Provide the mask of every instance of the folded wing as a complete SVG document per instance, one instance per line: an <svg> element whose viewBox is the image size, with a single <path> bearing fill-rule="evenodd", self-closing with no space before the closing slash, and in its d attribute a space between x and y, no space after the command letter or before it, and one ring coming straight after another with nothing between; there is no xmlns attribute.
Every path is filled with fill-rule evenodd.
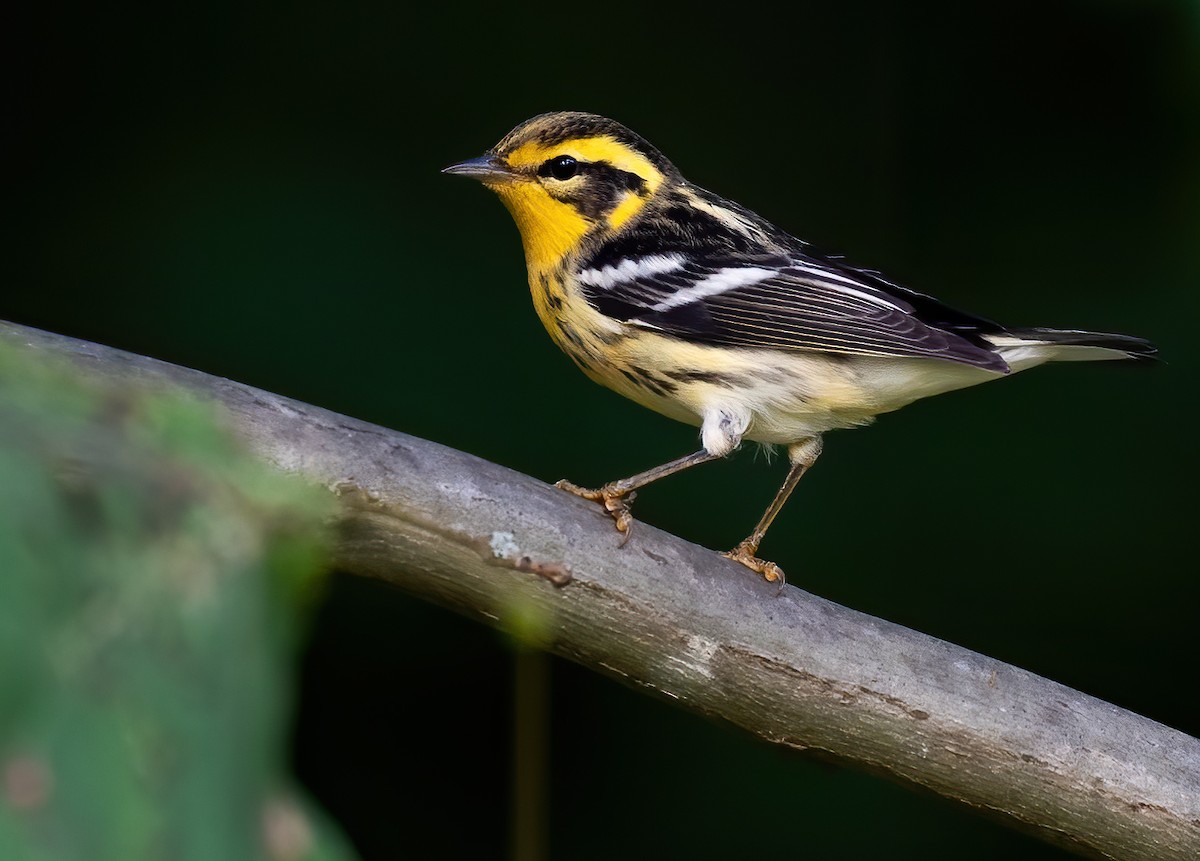
<svg viewBox="0 0 1200 861"><path fill-rule="evenodd" d="M872 273L854 269L837 261L797 253L750 258L698 260L679 252L629 259L598 269L585 270L578 276L590 304L610 317L695 342L721 346L808 350L857 355L938 358L1005 373L1009 367L981 336L1004 330L990 321L954 310L935 299L888 283Z"/></svg>

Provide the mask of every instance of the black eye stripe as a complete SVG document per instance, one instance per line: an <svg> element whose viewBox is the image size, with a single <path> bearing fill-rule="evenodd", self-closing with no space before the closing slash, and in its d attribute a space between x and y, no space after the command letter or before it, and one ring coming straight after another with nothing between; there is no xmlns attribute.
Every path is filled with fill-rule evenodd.
<svg viewBox="0 0 1200 861"><path fill-rule="evenodd" d="M563 154L548 159L540 165L537 172L539 176L565 180L584 173L591 174L609 186L622 188L639 196L646 196L647 186L645 179L635 173L617 168L607 161L591 162L581 162L568 155Z"/></svg>
<svg viewBox="0 0 1200 861"><path fill-rule="evenodd" d="M626 188L639 196L645 196L647 189L645 180L637 174L625 171L619 171L623 176Z"/></svg>
<svg viewBox="0 0 1200 861"><path fill-rule="evenodd" d="M552 177L559 180L569 179L577 174L582 166L576 159L571 156L563 154L550 158L541 165L538 170L539 176Z"/></svg>

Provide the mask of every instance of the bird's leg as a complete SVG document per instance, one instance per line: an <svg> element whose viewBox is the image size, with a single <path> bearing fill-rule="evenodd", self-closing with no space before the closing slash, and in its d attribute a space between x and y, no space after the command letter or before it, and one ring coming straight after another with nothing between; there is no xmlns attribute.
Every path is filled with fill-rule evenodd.
<svg viewBox="0 0 1200 861"><path fill-rule="evenodd" d="M788 451L791 468L783 484L751 534L730 551L722 555L742 564L763 576L766 580L783 584L785 580L783 570L775 563L763 560L756 556L758 548L768 529L805 473L814 464L822 449L821 437L812 437L789 446Z"/></svg>
<svg viewBox="0 0 1200 861"><path fill-rule="evenodd" d="M652 482L696 465L716 459L723 455L711 453L705 449L618 481L610 482L597 489L582 488L564 479L557 482L556 487L586 499L601 502L614 519L618 530L623 534L621 545L625 544L628 539L633 520L629 510L636 495L636 490Z"/></svg>

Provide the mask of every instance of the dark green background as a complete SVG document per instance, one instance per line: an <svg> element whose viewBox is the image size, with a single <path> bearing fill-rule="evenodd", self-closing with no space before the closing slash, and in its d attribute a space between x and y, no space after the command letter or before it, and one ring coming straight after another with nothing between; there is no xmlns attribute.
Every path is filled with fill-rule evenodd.
<svg viewBox="0 0 1200 861"><path fill-rule="evenodd" d="M466 4L211 4L184 13L145 3L47 11L22 40L26 55L11 78L17 118L0 316L193 366L464 449L542 478L599 483L691 451L696 434L587 382L547 339L530 307L517 233L500 205L478 186L437 174L445 163L479 154L521 119L548 109L585 109L616 117L655 142L695 182L740 201L803 237L952 303L1006 322L1123 331L1157 340L1168 362L1154 367L1060 365L913 406L864 432L838 433L763 547L804 589L1030 669L1192 733L1200 732L1196 695L1195 428L1200 219L1200 11L1194 2L795 3L787 17L746 7ZM727 857L731 852L829 857L1055 857L1060 854L949 805L862 774L812 763L558 661L554 667L551 849L555 857ZM500 636L377 585L338 577L314 628L295 737L297 771L367 857L502 857L507 847L511 657ZM731 546L751 528L784 471L747 451L643 492L639 517L715 549Z"/></svg>

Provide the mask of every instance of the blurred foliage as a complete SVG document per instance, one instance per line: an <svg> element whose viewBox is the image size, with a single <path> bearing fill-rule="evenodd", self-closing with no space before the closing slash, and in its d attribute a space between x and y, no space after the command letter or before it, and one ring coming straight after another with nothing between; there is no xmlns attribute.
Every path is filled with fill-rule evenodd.
<svg viewBox="0 0 1200 861"><path fill-rule="evenodd" d="M285 779L287 722L292 701L291 656L297 649L302 607L321 573L323 496L269 471L239 450L221 428L214 407L173 394L154 394L92 379L0 342L0 796L0 859L333 859L349 857L338 838L295 798Z"/></svg>

